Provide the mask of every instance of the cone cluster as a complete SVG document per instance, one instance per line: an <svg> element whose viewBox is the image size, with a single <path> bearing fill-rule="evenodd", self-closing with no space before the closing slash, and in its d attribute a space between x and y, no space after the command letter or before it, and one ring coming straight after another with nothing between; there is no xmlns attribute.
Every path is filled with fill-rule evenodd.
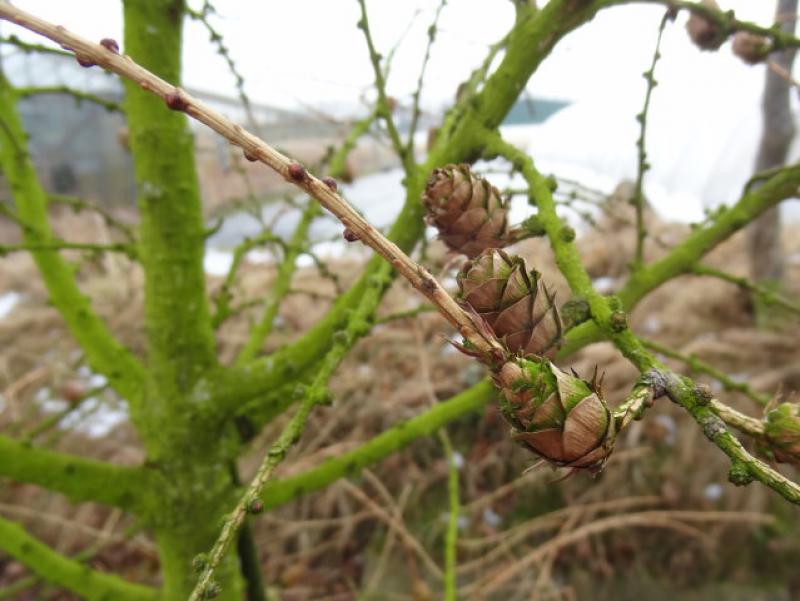
<svg viewBox="0 0 800 601"><path fill-rule="evenodd" d="M499 249L488 249L466 265L457 277L459 289L458 300L483 318L489 328L511 354L525 356L533 355L552 358L558 350L561 341L562 325L554 297L548 290L539 273L534 270L529 272L522 258L510 255Z"/></svg>
<svg viewBox="0 0 800 601"><path fill-rule="evenodd" d="M593 473L600 472L612 451L616 437L616 429L612 414L603 398L601 388L595 377L592 381L587 381L563 371L545 359L523 359L517 358L504 364L494 376L495 383L503 394L501 410L514 429L512 436L519 443L557 466L588 470Z"/></svg>
<svg viewBox="0 0 800 601"><path fill-rule="evenodd" d="M433 170L421 199L427 211L427 221L438 229L442 240L453 250L473 258L486 249L504 247L508 242L507 219L508 209L499 192L484 179L472 173L468 165L451 165Z"/></svg>

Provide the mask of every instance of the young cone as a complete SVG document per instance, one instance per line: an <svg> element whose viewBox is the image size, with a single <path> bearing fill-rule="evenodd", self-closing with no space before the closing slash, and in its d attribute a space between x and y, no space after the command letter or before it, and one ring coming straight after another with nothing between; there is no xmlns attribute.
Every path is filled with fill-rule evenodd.
<svg viewBox="0 0 800 601"><path fill-rule="evenodd" d="M693 43L702 50L715 51L725 42L727 35L716 22L701 12L696 11L692 11L690 16L686 24L686 29L689 36ZM715 0L703 0L703 4L713 9L720 9Z"/></svg>
<svg viewBox="0 0 800 601"><path fill-rule="evenodd" d="M512 257L500 249L489 249L463 267L457 278L459 289L458 301L468 306L484 319L489 328L511 353L527 356L534 355L552 358L558 350L561 341L562 325L554 297L547 289L538 272L534 271L528 272L524 260L516 256Z"/></svg>
<svg viewBox="0 0 800 601"><path fill-rule="evenodd" d="M777 462L790 463L800 466L800 404L783 402L767 412L764 419L765 440L769 450Z"/></svg>
<svg viewBox="0 0 800 601"><path fill-rule="evenodd" d="M422 201L426 208L428 222L439 230L441 239L453 250L464 254L471 258L476 256L486 249L503 247L508 244L507 217L508 209L497 189L492 186L484 179L473 174L468 165L451 165L433 170L422 197Z"/></svg>
<svg viewBox="0 0 800 601"><path fill-rule="evenodd" d="M504 364L492 378L503 394L500 405L504 416L514 426L513 439L557 466L586 469L593 473L601 471L614 447L616 435L613 417L603 398L596 375L590 383L565 372L546 360L515 359Z"/></svg>

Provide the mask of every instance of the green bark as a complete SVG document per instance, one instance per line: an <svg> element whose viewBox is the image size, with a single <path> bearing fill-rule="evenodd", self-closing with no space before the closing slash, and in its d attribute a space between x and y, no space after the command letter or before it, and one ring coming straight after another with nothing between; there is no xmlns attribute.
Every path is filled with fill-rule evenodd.
<svg viewBox="0 0 800 601"><path fill-rule="evenodd" d="M131 511L147 510L143 503L158 492L159 480L156 474L141 468L129 468L34 447L5 436L0 436L0 475L22 482L32 483L66 495L72 501L95 501Z"/></svg>
<svg viewBox="0 0 800 601"><path fill-rule="evenodd" d="M66 558L26 532L23 527L0 517L0 548L39 575L45 580L73 591L90 601L149 601L159 599L159 594L155 589L127 582L119 577L94 570L77 561Z"/></svg>
<svg viewBox="0 0 800 601"><path fill-rule="evenodd" d="M193 138L185 114L169 110L158 97L126 81L125 102L139 199L141 258L145 273L145 320L148 360L147 414L140 415L136 424L151 462L164 474L167 484L158 514L149 516L159 548L165 599L185 600L193 588L192 559L212 546L217 534L219 518L230 503L235 487L229 467L239 449L234 428L219 424L208 411L208 400L195 384L216 366L215 342L206 293L202 261L204 250L204 226L195 163ZM125 29L124 50L145 68L180 86L184 2L176 0L125 0L124 5ZM222 599L239 599L242 585L235 557L228 555L217 575L223 588Z"/></svg>

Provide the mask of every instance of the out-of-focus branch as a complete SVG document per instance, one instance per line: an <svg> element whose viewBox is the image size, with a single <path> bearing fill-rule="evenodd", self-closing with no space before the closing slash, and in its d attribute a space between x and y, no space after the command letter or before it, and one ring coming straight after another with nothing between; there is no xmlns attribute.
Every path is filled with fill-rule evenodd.
<svg viewBox="0 0 800 601"><path fill-rule="evenodd" d="M376 109L378 115L385 124L393 147L401 161L407 176L412 177L416 171L416 166L413 156L403 144L392 115L392 107L386 91L386 77L381 65L381 57L375 48L370 29L366 6L366 0L358 0L361 16L357 25L363 32L366 41L373 70L378 98Z"/></svg>
<svg viewBox="0 0 800 601"><path fill-rule="evenodd" d="M0 475L16 481L38 485L64 494L74 501L94 501L135 512L142 510L139 503L151 493L155 494L156 479L154 473L138 468L130 468L35 447L6 436L0 436Z"/></svg>
<svg viewBox="0 0 800 601"><path fill-rule="evenodd" d="M772 304L777 305L793 313L800 315L800 304L789 299L780 294L776 291L755 282L747 278L738 276L706 266L700 265L693 266L692 272L697 275L713 277L734 284L743 289L748 290L758 295L765 304Z"/></svg>
<svg viewBox="0 0 800 601"><path fill-rule="evenodd" d="M757 393L745 382L738 382L733 379L722 371L692 355L683 354L654 341L641 339L643 345L650 350L663 356L683 362L694 372L707 374L719 382L726 391L735 391L743 394L758 404L764 406L769 402L769 398L765 395Z"/></svg>
<svg viewBox="0 0 800 601"><path fill-rule="evenodd" d="M20 98L24 98L39 95L67 95L73 97L78 105L82 102L89 102L100 106L110 112L125 112L121 104L112 100L107 99L95 94L75 89L65 85L54 85L52 86L35 86L15 88L15 94Z"/></svg>
<svg viewBox="0 0 800 601"><path fill-rule="evenodd" d="M100 601L112 599L118 599L122 601L136 601L155 600L159 598L159 593L154 589L141 585L130 583L116 576L88 568L86 564L63 556L29 534L20 526L0 516L0 548L26 566L47 581L72 591L91 601Z"/></svg>
<svg viewBox="0 0 800 601"><path fill-rule="evenodd" d="M668 11L662 18L659 26L654 53L649 69L642 74L647 84L643 109L636 117L640 124L640 134L636 144L638 153L637 174L633 196L631 201L635 208L636 220L636 246L633 269L640 269L644 260L644 246L647 235L644 219L644 207L645 201L643 189L644 177L650 166L647 160L646 141L647 118L653 89L657 84L655 77L655 68L660 56L660 47L663 33L667 22L672 18Z"/></svg>
<svg viewBox="0 0 800 601"><path fill-rule="evenodd" d="M442 11L447 4L447 0L441 0L436 11L433 21L429 27L427 33L428 37L425 51L418 79L417 85L412 97L412 102L411 117L406 148L406 152L413 156L414 148L414 138L421 113L420 105L420 101L426 70L430 57L432 48L436 38L439 19Z"/></svg>

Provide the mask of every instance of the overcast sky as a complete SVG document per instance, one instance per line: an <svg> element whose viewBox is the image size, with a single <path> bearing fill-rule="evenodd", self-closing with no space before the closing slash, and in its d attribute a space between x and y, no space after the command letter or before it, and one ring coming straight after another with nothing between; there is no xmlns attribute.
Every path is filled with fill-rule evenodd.
<svg viewBox="0 0 800 601"><path fill-rule="evenodd" d="M766 66L747 66L733 56L727 43L717 52L702 52L689 42L684 27L687 14L665 31L648 122L648 150L653 169L647 174L646 192L656 208L673 219L700 219L703 208L735 201L752 172L761 129L760 103ZM533 96L569 100L573 103L540 126L516 131L517 143L530 151L544 169L580 179L608 192L621 180L636 177L636 145L639 129L634 117L641 109L645 88L642 72L649 67L663 6L630 4L603 10L593 21L563 39L529 82L528 90ZM212 18L246 80L246 91L254 101L300 110L309 106L352 116L364 110L358 101L371 86L372 72L362 34L355 26L360 15L357 0L215 0L219 14ZM449 0L441 18L439 39L433 51L423 96L423 106L437 112L452 102L455 89L484 58L488 45L500 39L513 22L513 9L509 0ZM366 0L378 51L386 55L406 29L407 34L395 57L388 86L390 94L407 101L415 88L429 27L439 0ZM115 0L16 0L17 5L96 41L106 36L122 40L121 3ZM215 52L202 25L189 22L186 29L184 86L235 96L234 81L223 60ZM723 9L734 9L740 18L768 25L773 21L774 0L718 0ZM795 161L799 153L796 142L789 159ZM792 94L793 109L798 110L798 95ZM30 40L33 35L14 30ZM200 0L189 0L197 8Z"/></svg>
<svg viewBox="0 0 800 601"><path fill-rule="evenodd" d="M255 101L287 107L354 105L372 82L372 73L361 32L354 27L359 15L357 0L215 0L219 15L212 18L215 26L222 33L241 72L245 75L247 92ZM535 95L576 100L642 85L640 74L650 60L657 24L663 12L662 7L628 5L605 10L592 23L564 39L528 86ZM427 108L438 109L450 102L457 86L484 57L487 45L499 39L513 22L513 8L508 0L449 0L440 20L440 34L431 59L423 100ZM368 2L370 21L379 50L386 54L410 24L407 36L396 54L389 83L390 92L402 99L414 91L426 38L426 34L439 0L372 0ZM114 0L15 0L17 5L94 40L106 37L122 38L121 3ZM193 87L234 95L233 80L224 63L207 42L207 34L200 24L190 22L186 29L184 84ZM731 89L738 87L746 67L730 57L730 53L701 53L687 41L682 27L673 27L664 44L665 65L660 77L686 75L690 81L693 69L704 66L731 75ZM775 3L767 0L721 0L722 7L735 9L739 17L769 24ZM189 2L199 8L199 1Z"/></svg>

